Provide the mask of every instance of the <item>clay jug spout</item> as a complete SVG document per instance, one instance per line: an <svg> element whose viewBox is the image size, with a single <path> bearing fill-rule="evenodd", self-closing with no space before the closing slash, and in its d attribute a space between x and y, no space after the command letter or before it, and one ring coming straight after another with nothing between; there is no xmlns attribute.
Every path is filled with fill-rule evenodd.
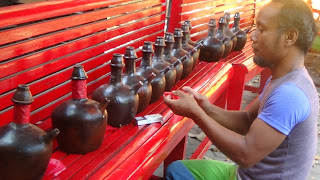
<svg viewBox="0 0 320 180"><path fill-rule="evenodd" d="M134 85L131 89L131 91L133 94L137 94L137 93L141 86L143 86L143 82L141 81L138 82L138 83Z"/></svg>
<svg viewBox="0 0 320 180"><path fill-rule="evenodd" d="M172 67L168 66L160 72L164 75L170 70L172 69L170 68Z"/></svg>
<svg viewBox="0 0 320 180"><path fill-rule="evenodd" d="M248 28L243 31L247 34L249 33L249 31L253 28L251 27Z"/></svg>
<svg viewBox="0 0 320 180"><path fill-rule="evenodd" d="M46 143L47 144L51 143L53 140L60 132L56 127L55 129L54 129L48 133L40 137L40 140Z"/></svg>
<svg viewBox="0 0 320 180"><path fill-rule="evenodd" d="M103 111L106 110L108 103L109 105L110 100L107 98L105 98L101 103L100 101L99 108L101 112L105 112Z"/></svg>
<svg viewBox="0 0 320 180"><path fill-rule="evenodd" d="M226 37L221 41L224 43L229 40L229 39L230 38Z"/></svg>
<svg viewBox="0 0 320 180"><path fill-rule="evenodd" d="M156 77L156 75L153 71L145 81L146 84L150 84L152 80Z"/></svg>

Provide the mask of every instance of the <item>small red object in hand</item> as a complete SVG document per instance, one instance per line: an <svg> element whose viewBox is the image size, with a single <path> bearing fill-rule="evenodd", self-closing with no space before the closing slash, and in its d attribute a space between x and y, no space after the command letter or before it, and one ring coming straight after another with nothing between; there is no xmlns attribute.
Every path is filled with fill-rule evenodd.
<svg viewBox="0 0 320 180"><path fill-rule="evenodd" d="M177 95L175 95L171 92L164 92L164 94L165 96L170 95L171 97L171 99L176 100L181 98Z"/></svg>

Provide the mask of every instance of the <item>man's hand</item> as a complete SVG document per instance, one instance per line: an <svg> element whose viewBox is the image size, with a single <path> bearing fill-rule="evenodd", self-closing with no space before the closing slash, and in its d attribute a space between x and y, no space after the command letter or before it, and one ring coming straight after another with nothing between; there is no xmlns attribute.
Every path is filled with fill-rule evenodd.
<svg viewBox="0 0 320 180"><path fill-rule="evenodd" d="M164 101L167 105L172 111L175 114L187 117L192 118L192 119L197 116L197 112L202 111L202 109L198 104L193 95L191 94L186 93L179 90L171 92L175 95L180 97L178 98L180 99L173 99L172 100L171 95L164 96Z"/></svg>
<svg viewBox="0 0 320 180"><path fill-rule="evenodd" d="M182 90L189 94L193 95L194 98L197 102L200 107L208 114L212 108L213 105L211 103L206 96L199 93L195 90L188 86L186 86L182 88Z"/></svg>

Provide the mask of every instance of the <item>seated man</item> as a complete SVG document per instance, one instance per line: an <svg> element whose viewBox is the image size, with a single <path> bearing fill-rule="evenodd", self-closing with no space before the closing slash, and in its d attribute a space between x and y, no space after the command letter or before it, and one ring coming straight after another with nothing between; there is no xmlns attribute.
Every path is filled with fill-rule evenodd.
<svg viewBox="0 0 320 180"><path fill-rule="evenodd" d="M306 179L311 169L317 146L317 119L319 108L319 101L317 92L312 80L304 66L304 57L310 48L317 31L311 10L303 0L273 0L262 8L257 17L257 28L253 33L251 38L253 42L252 46L254 50L254 61L258 66L269 68L272 74L258 100L252 105L248 111L227 111L211 104L206 97L198 93L189 87L184 87L182 91L172 92L181 98L177 100L171 99L170 95L164 97L164 101L172 111L176 114L192 118L205 133L217 148L237 164L236 166L217 161L197 160L186 160L173 162L168 168L166 174L167 179L220 179L227 180L231 179L246 180L254 179L265 180L281 179L286 180L301 180Z"/></svg>

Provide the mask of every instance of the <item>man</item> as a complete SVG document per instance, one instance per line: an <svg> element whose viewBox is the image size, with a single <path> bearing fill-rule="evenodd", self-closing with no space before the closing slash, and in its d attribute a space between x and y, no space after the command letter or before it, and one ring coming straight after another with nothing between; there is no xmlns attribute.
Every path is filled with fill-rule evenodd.
<svg viewBox="0 0 320 180"><path fill-rule="evenodd" d="M252 105L248 111L227 111L211 104L206 97L198 93L189 87L183 87L184 92L180 91L172 92L181 98L175 101L169 96L164 97L164 101L173 112L193 119L205 133L217 148L237 164L237 166L215 161L199 160L191 160L177 161L169 165L166 174L166 179L236 179L248 180L252 179L263 180L281 179L286 180L301 180L306 179L311 169L317 146L317 119L319 108L319 101L316 89L304 66L304 58L312 43L317 31L310 9L306 3L301 0L274 0L261 9L257 17L257 28L251 38L253 42L252 46L255 54L254 61L257 65L271 69L272 75L258 100Z"/></svg>

